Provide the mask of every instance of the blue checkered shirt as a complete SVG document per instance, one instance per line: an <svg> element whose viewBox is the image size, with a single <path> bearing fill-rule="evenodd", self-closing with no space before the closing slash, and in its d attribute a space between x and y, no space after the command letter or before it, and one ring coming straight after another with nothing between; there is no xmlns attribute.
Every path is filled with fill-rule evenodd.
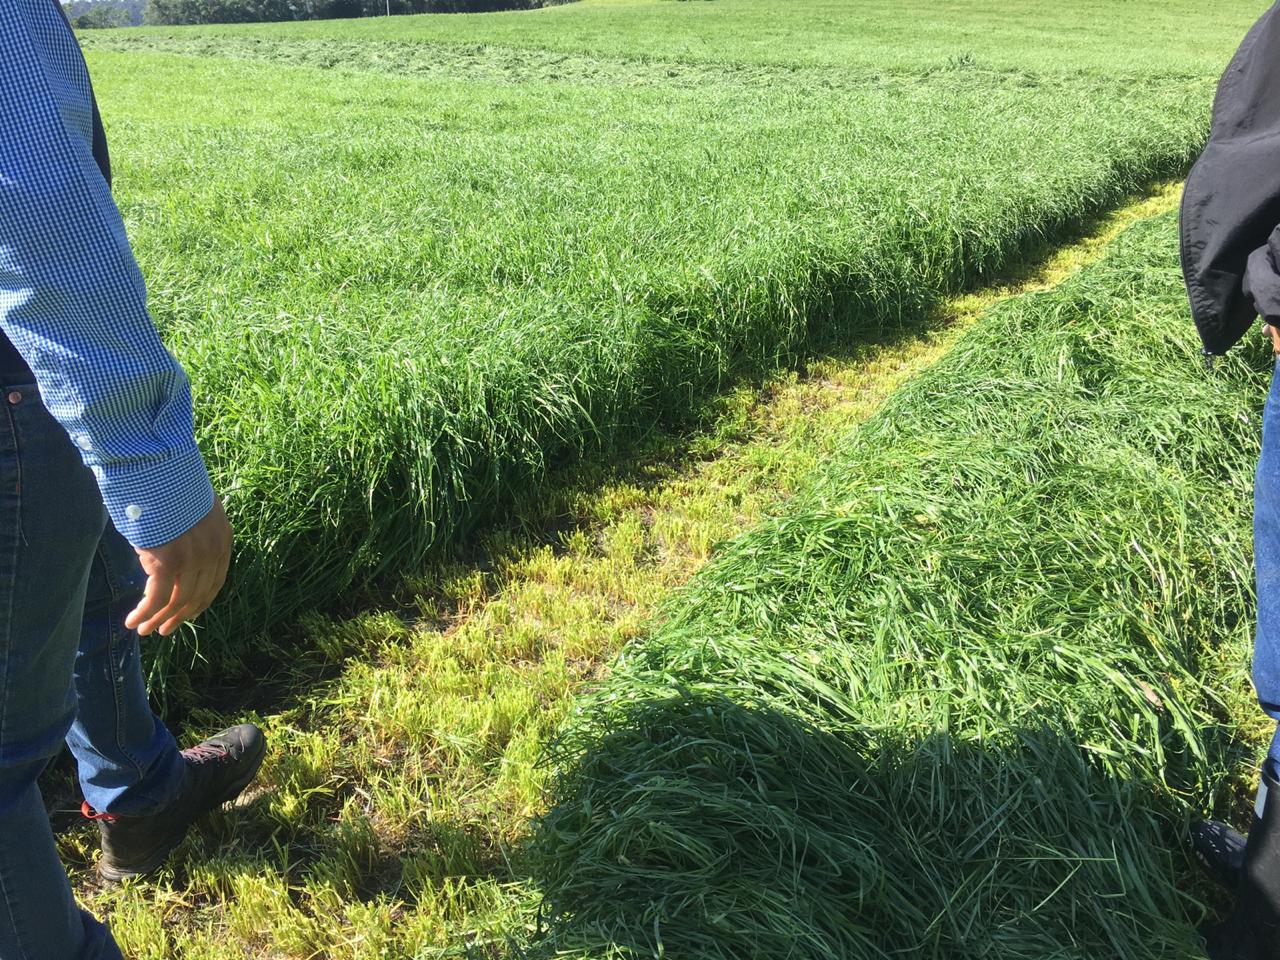
<svg viewBox="0 0 1280 960"><path fill-rule="evenodd" d="M32 370L49 413L65 428L97 479L104 503L118 530L136 547L164 544L188 530L212 508L213 490L193 436L190 386L182 369L162 344L147 310L144 283L129 246L122 219L93 153L93 100L88 71L74 37L56 4L47 0L0 0L0 327Z"/></svg>

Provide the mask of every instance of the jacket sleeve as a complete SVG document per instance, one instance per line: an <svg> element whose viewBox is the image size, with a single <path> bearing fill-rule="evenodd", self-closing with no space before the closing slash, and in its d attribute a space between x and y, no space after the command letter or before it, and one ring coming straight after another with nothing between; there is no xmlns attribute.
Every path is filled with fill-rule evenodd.
<svg viewBox="0 0 1280 960"><path fill-rule="evenodd" d="M1280 325L1280 267L1280 225L1272 231L1267 243L1249 253L1242 283L1242 291L1254 310L1266 321Z"/></svg>
<svg viewBox="0 0 1280 960"><path fill-rule="evenodd" d="M1188 177L1182 201L1180 224L1182 265L1192 312L1207 353L1220 354L1239 340L1255 317L1254 297L1262 298L1256 307L1280 312L1275 293L1275 272L1271 265L1280 260L1280 246L1268 241L1280 219L1280 3L1276 3L1249 31L1220 81L1214 103L1209 140Z"/></svg>
<svg viewBox="0 0 1280 960"><path fill-rule="evenodd" d="M74 37L54 5L25 0L6 0L0 4L0 326L34 372L46 407L66 430L96 478L108 511L118 530L136 547L156 546L176 538L208 514L214 493L193 435L190 386L183 371L161 342L147 311L144 285L108 186L93 156L92 92Z"/></svg>

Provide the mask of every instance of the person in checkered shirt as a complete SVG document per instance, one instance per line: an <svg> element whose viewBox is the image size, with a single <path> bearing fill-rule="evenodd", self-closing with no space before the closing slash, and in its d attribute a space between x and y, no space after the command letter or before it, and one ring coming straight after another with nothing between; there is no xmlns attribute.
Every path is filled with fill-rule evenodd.
<svg viewBox="0 0 1280 960"><path fill-rule="evenodd" d="M0 960L83 960L122 956L105 925L78 908L57 851L36 780L66 741L77 762L86 816L98 822L102 843L98 871L109 882L149 873L161 864L200 815L238 796L256 775L266 749L261 731L249 724L233 727L183 752L149 706L139 660L139 635L170 633L205 610L224 585L233 536L194 439L190 386L182 369L161 343L147 310L145 288L111 192L107 145L84 59L58 0L1 0L0 5L0 408L0 660L0 949Z"/></svg>

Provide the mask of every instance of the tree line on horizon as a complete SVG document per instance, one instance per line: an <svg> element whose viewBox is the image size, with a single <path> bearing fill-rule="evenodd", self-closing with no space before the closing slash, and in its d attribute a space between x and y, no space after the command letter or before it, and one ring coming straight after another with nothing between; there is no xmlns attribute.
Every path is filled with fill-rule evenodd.
<svg viewBox="0 0 1280 960"><path fill-rule="evenodd" d="M144 16L145 0L64 0L64 7L73 25L78 29L106 28L142 25L145 21Z"/></svg>
<svg viewBox="0 0 1280 960"><path fill-rule="evenodd" d="M443 12L479 12L510 9L529 9L548 5L556 0L73 0L64 4L74 26L80 29L106 28L143 25L191 25L198 24L354 18L370 16Z"/></svg>

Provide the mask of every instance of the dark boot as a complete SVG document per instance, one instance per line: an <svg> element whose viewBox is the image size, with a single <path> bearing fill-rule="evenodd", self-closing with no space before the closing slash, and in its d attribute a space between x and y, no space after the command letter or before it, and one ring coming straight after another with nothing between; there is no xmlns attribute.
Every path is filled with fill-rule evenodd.
<svg viewBox="0 0 1280 960"><path fill-rule="evenodd" d="M1262 777L1266 792L1262 807L1247 838L1234 907L1226 920L1206 931L1206 950L1211 960L1280 960L1280 784L1265 768Z"/></svg>
<svg viewBox="0 0 1280 960"><path fill-rule="evenodd" d="M181 753L187 766L181 793L173 803L156 813L143 816L117 816L93 813L85 803L84 814L99 823L102 851L97 870L104 879L115 882L149 873L160 867L170 852L180 844L192 823L204 814L237 797L254 778L265 755L265 739L256 725L244 724L226 730Z"/></svg>
<svg viewBox="0 0 1280 960"><path fill-rule="evenodd" d="M1218 821L1201 821L1192 824L1190 838L1193 851L1202 865L1218 883L1232 891L1236 889L1243 865L1246 845L1246 837L1226 824Z"/></svg>

